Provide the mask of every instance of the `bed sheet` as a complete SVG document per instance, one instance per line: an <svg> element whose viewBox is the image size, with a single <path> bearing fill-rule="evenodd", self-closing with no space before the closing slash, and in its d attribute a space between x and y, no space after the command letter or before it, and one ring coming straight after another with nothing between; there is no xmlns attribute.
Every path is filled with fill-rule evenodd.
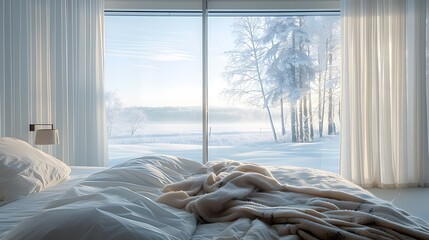
<svg viewBox="0 0 429 240"><path fill-rule="evenodd" d="M96 167L76 166L72 166L71 169L70 178L64 182L46 189L42 191L17 200L0 207L0 239L7 234L12 227L15 226L26 219L40 212L48 203L62 195L66 191L83 181L86 178L92 174L107 169L106 167Z"/></svg>
<svg viewBox="0 0 429 240"><path fill-rule="evenodd" d="M235 176L244 177L245 186L256 176L258 181L260 175L273 176L267 179L276 185L287 185L290 191L262 191L263 185L242 199L232 198L223 204L214 204L202 210L211 210L220 207L226 210L226 214L221 217L235 214L234 207L243 210L241 206L262 207L271 211L281 211L300 215L305 218L291 218L301 221L301 225L312 222L327 224L328 228L343 224L348 225L354 229L345 229L352 231L373 230L375 234L380 234L380 230L385 226L357 217L348 223L341 221L349 219L349 212L362 211L358 208L373 203L375 208L387 211L375 213L370 208L360 216L373 216L377 221L386 216L386 223L392 227L387 234L399 234L399 239L408 239L406 235L410 233L415 239L429 239L429 225L422 220L411 215L376 197L367 191L335 174L308 168L287 167L259 168L232 161L226 161L218 167L218 163L209 163L205 165L189 160L171 156L146 156L123 163L109 169L94 174L67 191L54 201L52 196L44 200L34 211L26 210L28 214L33 216L18 224L4 239L22 240L29 239L152 239L299 239L303 229L296 230L283 222L291 219L270 215L255 217L253 214L226 222L206 221L205 216L189 209L162 203L160 199L168 193L168 188L183 186L183 191L177 191L178 196L188 196L183 201L193 202L204 194L206 184L209 192L215 192L219 189L227 189L231 187L238 191L229 191L232 195L247 191L246 188L237 188L233 187ZM348 203L356 203L357 209L333 209L343 204L341 200L344 196L353 198ZM322 215L326 212L339 218L326 221L309 216L313 214ZM279 230L274 227L268 216L286 227ZM281 201L291 202L285 208L274 206ZM332 202L327 194L337 194L341 192L340 197L332 196ZM354 233L352 239L364 239ZM16 209L26 204L17 202ZM293 234L281 234L280 231L287 231ZM331 235L322 239L333 239ZM271 183L264 186L271 189ZM308 190L315 191L315 195L311 194ZM325 211L316 213L319 208ZM311 236L302 239L315 239ZM271 201L271 196L278 198ZM204 183L202 188L198 183ZM262 213L255 210L255 214Z"/></svg>

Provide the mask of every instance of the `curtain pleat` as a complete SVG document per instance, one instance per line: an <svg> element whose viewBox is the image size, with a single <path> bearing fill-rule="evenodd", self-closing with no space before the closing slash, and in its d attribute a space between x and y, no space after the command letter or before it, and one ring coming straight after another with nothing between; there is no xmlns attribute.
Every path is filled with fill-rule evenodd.
<svg viewBox="0 0 429 240"><path fill-rule="evenodd" d="M342 108L341 162L340 171L342 175L356 184L366 187L398 187L423 186L428 184L428 136L426 76L426 1L410 0L343 0L341 4L343 57L343 71Z"/></svg>
<svg viewBox="0 0 429 240"><path fill-rule="evenodd" d="M7 136L16 137L34 144L34 133L28 131L28 123L53 123L60 133L60 145L38 147L71 165L83 165L104 166L107 158L107 142L105 134L105 120L103 96L103 61L104 47L103 42L104 20L104 0L34 0L30 1L20 0L0 0L0 136Z"/></svg>
<svg viewBox="0 0 429 240"><path fill-rule="evenodd" d="M427 0L426 1L426 95L426 104L427 112L425 113L429 114L429 83L427 79L429 79L429 67L427 66L429 62L429 23L428 25L429 19L429 1ZM428 173L429 171L429 161L425 161L427 162L423 162L423 165L420 170L424 176L424 181L426 184L429 183L429 174L424 174L425 172ZM429 121L429 116L426 115L426 118L427 126L429 126ZM429 144L426 148L428 152L427 154L429 155ZM428 128L428 135L425 136L428 137L429 133L429 127Z"/></svg>

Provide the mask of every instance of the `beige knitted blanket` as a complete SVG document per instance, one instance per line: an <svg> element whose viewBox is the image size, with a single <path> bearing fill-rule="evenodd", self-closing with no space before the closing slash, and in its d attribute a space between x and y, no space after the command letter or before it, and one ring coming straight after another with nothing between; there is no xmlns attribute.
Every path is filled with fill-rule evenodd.
<svg viewBox="0 0 429 240"><path fill-rule="evenodd" d="M258 219L275 230L279 236L294 236L303 239L429 239L429 229L414 222L398 211L387 206L376 204L346 192L305 187L292 186L278 182L266 168L252 164L245 164L229 161L224 161L211 166L206 174L202 174L190 177L183 181L165 186L163 190L164 194L159 197L157 201L173 207L187 210L195 214L200 223L230 222L241 218Z"/></svg>

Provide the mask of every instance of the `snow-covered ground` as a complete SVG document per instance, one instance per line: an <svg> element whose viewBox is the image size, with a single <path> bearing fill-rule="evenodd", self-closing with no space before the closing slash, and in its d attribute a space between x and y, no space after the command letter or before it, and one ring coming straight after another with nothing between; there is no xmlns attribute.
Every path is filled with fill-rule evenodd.
<svg viewBox="0 0 429 240"><path fill-rule="evenodd" d="M339 173L339 135L315 139L314 143L289 143L286 138L282 143L274 143L270 131L265 128L245 128L256 130L250 131L234 128L229 129L221 128L225 131L217 131L214 127L209 140L209 161L229 159L234 160L252 162L267 166L289 166L310 167L332 172ZM178 128L183 130L170 131L164 126L163 130L157 131L157 134L151 131L144 135L140 135L132 137L120 136L109 138L109 167L132 158L148 155L161 154L171 155L190 159L195 161L202 162L202 155L201 134L201 130L194 130L189 126Z"/></svg>

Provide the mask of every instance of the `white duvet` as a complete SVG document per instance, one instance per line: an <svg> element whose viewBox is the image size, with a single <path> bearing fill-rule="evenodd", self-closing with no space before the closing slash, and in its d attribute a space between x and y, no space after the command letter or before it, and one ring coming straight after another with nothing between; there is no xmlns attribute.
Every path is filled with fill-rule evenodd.
<svg viewBox="0 0 429 240"><path fill-rule="evenodd" d="M172 194L162 192L163 188L176 193L182 191L176 187L185 184L186 190L200 188L201 182L194 179L203 179L220 169L213 169L214 164L203 165L189 160L165 156L151 156L132 160L91 176L81 183L65 193L61 198L52 201L45 210L21 223L9 232L4 239L18 240L31 239L181 239L290 239L307 238L307 235L289 234L281 234L263 218L255 217L251 215L229 220L225 222L221 219L212 221L202 221L200 214L178 206L173 207L159 202L160 196L167 197L170 201L165 203L177 202L181 201L171 201ZM376 198L371 194L352 184L336 175L312 169L286 167L270 169L270 173L275 180L282 184L298 187L308 187L319 191L330 190L337 192L344 192L346 196L355 196L350 200L363 199L381 208L385 206L391 208L396 218L406 223L406 228L415 233L414 238L429 236L429 227L424 221L413 217L385 202ZM296 195L284 194L285 199L273 199L273 203L299 201L301 192ZM269 206L271 201L263 196L265 188L255 188L252 192L259 192L262 203L253 203ZM194 191L193 198L199 198L211 191ZM225 165L236 166L240 163L229 162ZM312 235L308 233L308 239L312 239ZM403 239L413 239L403 235ZM219 205L212 208L218 209ZM387 222L390 216L386 216Z"/></svg>

